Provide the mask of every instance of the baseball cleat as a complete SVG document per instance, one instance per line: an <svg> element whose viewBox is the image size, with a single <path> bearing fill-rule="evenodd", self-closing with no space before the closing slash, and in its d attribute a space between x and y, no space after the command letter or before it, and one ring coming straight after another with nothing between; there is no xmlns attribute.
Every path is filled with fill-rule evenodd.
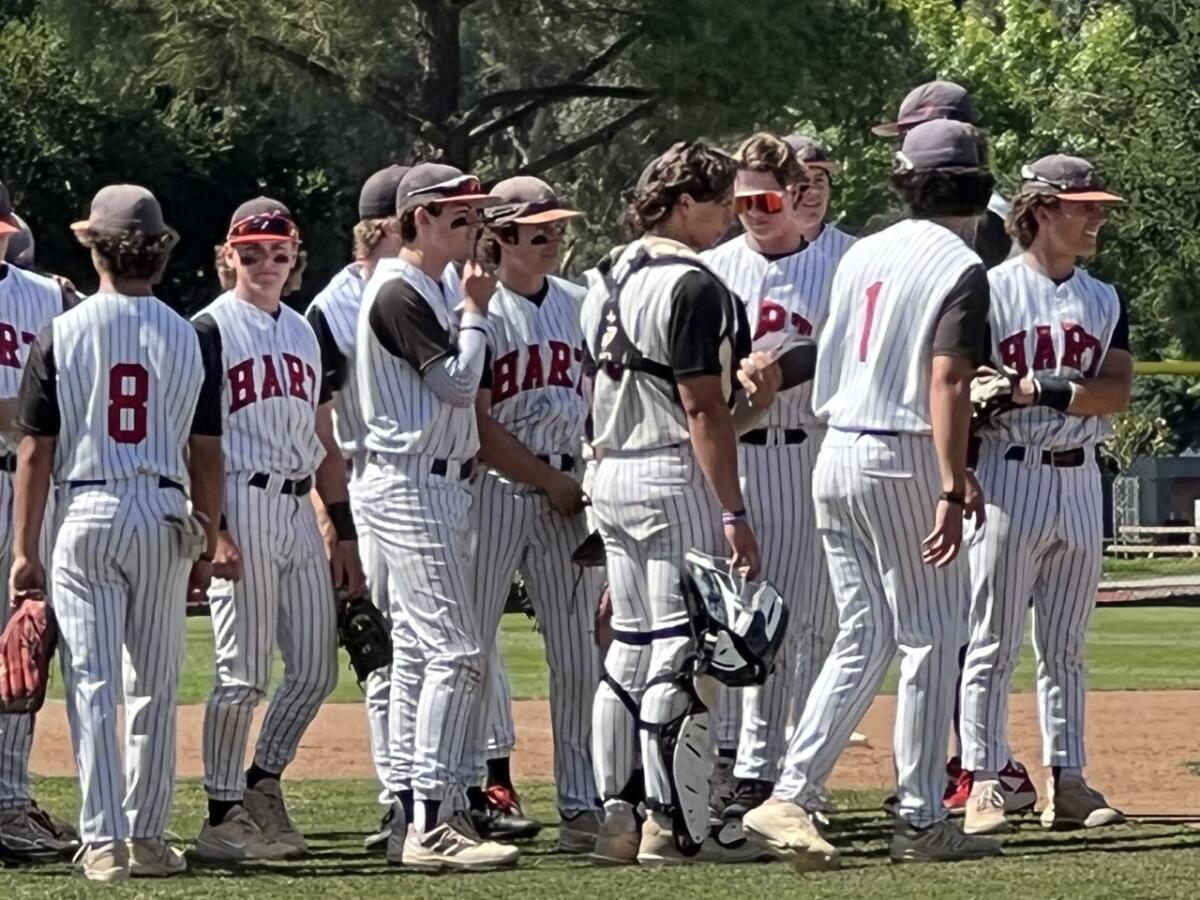
<svg viewBox="0 0 1200 900"><path fill-rule="evenodd" d="M269 841L244 807L236 806L215 826L206 818L191 854L196 859L212 862L238 863L249 860L283 860L296 852L290 845Z"/></svg>
<svg viewBox="0 0 1200 900"><path fill-rule="evenodd" d="M1000 786L1005 802L1005 812L1009 814L1019 814L1033 811L1038 798L1036 789L1025 767L1019 762L1012 761L998 773Z"/></svg>
<svg viewBox="0 0 1200 900"><path fill-rule="evenodd" d="M130 878L130 864L128 848L124 842L114 841L98 844L82 845L75 858L75 872L87 880L105 883L124 881Z"/></svg>
<svg viewBox="0 0 1200 900"><path fill-rule="evenodd" d="M480 838L505 842L531 839L539 833L542 827L540 823L523 815L519 797L511 787L495 784L488 786L484 793L484 808L470 810L470 822Z"/></svg>
<svg viewBox="0 0 1200 900"><path fill-rule="evenodd" d="M748 835L759 837L772 852L799 872L838 868L840 861L839 853L820 833L808 812L796 804L788 801L771 799L746 814L742 822Z"/></svg>
<svg viewBox="0 0 1200 900"><path fill-rule="evenodd" d="M279 781L275 779L263 779L256 784L255 788L245 790L243 805L268 842L288 846L292 850L283 858L298 858L308 853L308 847L304 838L295 828L286 809Z"/></svg>
<svg viewBox="0 0 1200 900"><path fill-rule="evenodd" d="M135 878L140 877L168 877L186 872L187 864L183 853L161 840L141 839L131 839L129 843L130 858L129 865L130 875Z"/></svg>
<svg viewBox="0 0 1200 900"><path fill-rule="evenodd" d="M588 809L572 812L560 812L559 834L557 847L558 852L571 854L590 853L595 849L604 814L598 809Z"/></svg>
<svg viewBox="0 0 1200 900"><path fill-rule="evenodd" d="M710 781L710 810L719 816L733 799L736 790L737 780L733 773L735 759L731 757L718 755L712 773Z"/></svg>
<svg viewBox="0 0 1200 900"><path fill-rule="evenodd" d="M774 782L760 779L738 779L733 795L723 812L721 818L726 821L733 819L740 820L751 810L759 806L769 799L774 789Z"/></svg>
<svg viewBox="0 0 1200 900"><path fill-rule="evenodd" d="M74 825L67 822L40 808L36 802L31 801L28 811L30 816L61 840L66 841L78 846L79 842L79 834Z"/></svg>
<svg viewBox="0 0 1200 900"><path fill-rule="evenodd" d="M626 802L614 800L606 803L594 849L590 855L591 862L598 866L632 865L636 863L639 849L639 826L632 805Z"/></svg>
<svg viewBox="0 0 1200 900"><path fill-rule="evenodd" d="M32 861L52 859L69 854L78 849L79 843L72 833L70 837L60 834L46 815L34 806L18 809L0 810L0 855L15 859Z"/></svg>
<svg viewBox="0 0 1200 900"><path fill-rule="evenodd" d="M1061 776L1057 779L1052 778L1048 780L1049 803L1041 815L1041 823L1044 828L1058 830L1082 828L1094 828L1125 823L1126 819L1122 813L1109 806L1101 793L1088 785L1081 776Z"/></svg>
<svg viewBox="0 0 1200 900"><path fill-rule="evenodd" d="M389 829L385 847L387 861L389 865L398 866L403 865L403 854L408 834L408 826L403 805L399 800L394 800L387 817Z"/></svg>
<svg viewBox="0 0 1200 900"><path fill-rule="evenodd" d="M946 770L948 781L943 798L944 807L950 815L961 815L965 812L973 783L973 773L962 768L959 757L954 757L947 763Z"/></svg>
<svg viewBox="0 0 1200 900"><path fill-rule="evenodd" d="M1013 829L1005 815L1005 799L999 781L988 780L974 782L966 805L963 832L967 834L987 835L1008 833Z"/></svg>
<svg viewBox="0 0 1200 900"><path fill-rule="evenodd" d="M406 869L433 874L450 871L487 871L511 867L517 863L520 853L517 847L478 839L461 813L457 813L449 820L423 835L410 826L403 851L403 863Z"/></svg>
<svg viewBox="0 0 1200 900"><path fill-rule="evenodd" d="M377 829L367 836L364 840L364 848L367 852L376 853L385 853L392 830L391 824L395 815L394 806L389 806L388 810L384 813Z"/></svg>
<svg viewBox="0 0 1200 900"><path fill-rule="evenodd" d="M688 857L681 852L676 844L672 827L658 824L654 815L650 815L643 824L636 859L639 866L656 866L679 865L693 861L697 857Z"/></svg>
<svg viewBox="0 0 1200 900"><path fill-rule="evenodd" d="M1000 842L986 838L963 834L951 821L944 820L922 829L898 822L894 830L889 852L892 863L916 863L949 862L987 858L1002 855Z"/></svg>
<svg viewBox="0 0 1200 900"><path fill-rule="evenodd" d="M706 862L729 863L743 863L769 860L774 858L774 853L763 844L760 839L747 833L740 818L726 818L721 822L713 825L710 829L710 834L704 841L696 859Z"/></svg>

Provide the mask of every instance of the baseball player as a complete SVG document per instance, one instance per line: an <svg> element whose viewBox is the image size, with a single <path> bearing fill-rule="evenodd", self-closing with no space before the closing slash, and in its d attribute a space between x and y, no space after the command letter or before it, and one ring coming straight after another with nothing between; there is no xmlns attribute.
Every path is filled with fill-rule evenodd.
<svg viewBox="0 0 1200 900"><path fill-rule="evenodd" d="M98 292L42 329L30 352L19 396L19 426L25 433L18 450L11 587L13 599L48 588L37 544L52 474L64 498L49 584L60 631L67 708L82 793L80 870L88 880L115 881L134 876L167 876L186 869L184 857L163 841L175 788L176 689L183 657L185 600L188 592L204 592L210 579L223 482L219 361L188 322L152 295L178 235L165 225L157 200L145 188L118 184L102 189L93 200L89 219L72 226L82 244L89 248L100 280ZM124 696L126 739L118 740L117 705Z"/></svg>
<svg viewBox="0 0 1200 900"><path fill-rule="evenodd" d="M740 436L738 448L739 472L751 527L762 542L764 578L779 591L790 612L785 642L764 687L742 689L740 739L736 741L735 790L725 818L737 818L770 796L778 775L791 705L802 706L837 633L836 611L810 503L802 502L811 496L812 469L825 431L811 411L811 384L782 391L758 427ZM789 144L767 133L749 137L736 152L739 165L735 186L735 207L744 232L701 257L745 303L754 341L774 340L780 332L816 337L825 319L836 260L803 237L809 177Z"/></svg>
<svg viewBox="0 0 1200 900"><path fill-rule="evenodd" d="M449 263L470 257L478 231L478 207L492 201L474 178L450 166L428 163L413 167L399 182L396 200L402 249L397 257L379 262L367 286L359 316L355 360L360 400L366 425L367 468L361 480L363 518L387 566L395 656L413 659L421 681L414 717L391 715L393 765L404 769L394 777L400 806L388 850L389 861L420 871L483 870L516 864L518 849L479 838L463 809L457 785L470 728L470 717L484 667L467 562L471 494L467 483L479 445L475 406L487 348L489 302L495 281L469 262L464 272L461 319L454 313L461 299L442 282Z"/></svg>
<svg viewBox="0 0 1200 900"><path fill-rule="evenodd" d="M602 580L595 570L581 571L572 565L571 555L587 536L579 454L590 398L582 379L583 339L579 319L584 290L553 275L568 220L581 214L563 205L548 184L531 177L516 177L499 182L490 193L498 204L483 211L488 230L480 249L497 268L498 287L489 304L491 346L476 405L480 432L480 461L488 467L476 481L472 506L473 574L471 589L484 650L492 647L514 573L519 570L544 637L549 668L557 795L560 815L559 850L585 853L593 848L599 825L591 748L591 703L599 678L599 664L593 637L590 604L600 591ZM476 786L468 790L481 836L521 836L514 827L492 829L493 817L484 814L482 791ZM480 692L475 713L476 729L483 729L491 699L487 689ZM476 742L475 776L483 772L482 746Z"/></svg>
<svg viewBox="0 0 1200 900"><path fill-rule="evenodd" d="M969 383L982 354L988 287L982 263L960 237L986 204L993 180L983 165L979 132L966 123L938 120L911 129L898 155L891 183L910 211L910 218L853 245L835 275L830 312L820 339L812 404L829 425L813 477L814 501L839 611L839 634L790 741L786 762L772 799L746 815L743 824L800 869L836 867L839 853L819 834L809 813L852 730L870 704L897 649L901 656L895 738L899 803L889 856L896 862L956 860L999 854L997 842L964 834L945 819L941 769L951 715L966 592L965 567L959 557L966 508Z"/></svg>
<svg viewBox="0 0 1200 900"><path fill-rule="evenodd" d="M855 237L827 221L832 178L841 171L841 164L832 158L827 148L820 141L806 135L794 134L784 138L808 172L809 184L801 202L800 210L803 215L804 239L833 258L836 264L855 241Z"/></svg>
<svg viewBox="0 0 1200 900"><path fill-rule="evenodd" d="M693 548L716 554L722 547L721 525L735 565L754 577L760 568L759 551L738 480L735 420L730 414L739 362L751 352L744 307L696 255L719 240L731 222L736 161L701 144L680 142L650 164L639 179L628 213L629 225L643 236L603 261L583 306L583 331L590 356L597 365L593 411L595 448L600 460L594 479L593 511L606 547L614 635L593 707L593 754L605 815L592 859L599 864L659 864L687 861L677 843L673 762L664 758L663 729L673 725L691 700L677 680L691 647L689 616L680 586L684 553ZM622 797L635 767L640 745L648 815L639 837L633 805ZM704 841L701 857L729 860L752 858L762 851L744 841L730 848L711 839ZM765 408L779 380L751 397Z"/></svg>
<svg viewBox="0 0 1200 900"><path fill-rule="evenodd" d="M208 811L194 850L196 857L217 862L296 857L308 852L305 840L290 822L279 781L320 705L336 684L336 587L351 596L363 587L354 526L347 496L345 468L333 436L331 395L343 376L322 358L316 335L300 315L280 302L283 293L298 283L300 234L287 208L277 200L261 197L245 202L234 212L225 244L219 250L223 285L229 289L195 316L196 328L219 346L223 372L222 401L226 481L224 513L214 565L217 574L232 582L232 591L211 599L217 674L205 713L203 750ZM284 660L284 677L269 705L250 768L242 769L254 709L266 691L276 644ZM337 535L328 560L309 493L315 485Z"/></svg>
<svg viewBox="0 0 1200 900"><path fill-rule="evenodd" d="M17 428L17 398L22 371L35 336L69 304L57 282L18 268L21 253L14 253L14 242L28 234L27 226L14 214L8 190L0 183L0 259L8 260L0 265L0 572L7 578L12 553L12 509L16 455L21 434ZM9 858L33 858L65 852L76 847L76 836L71 828L40 809L31 797L28 766L33 734L33 715L0 715L0 854ZM4 602L0 611L0 631L4 628L14 608ZM52 533L52 522L48 522L45 538ZM32 263L31 252L21 262ZM48 541L43 542L43 553L49 551Z"/></svg>
<svg viewBox="0 0 1200 900"><path fill-rule="evenodd" d="M983 424L976 472L987 501L987 525L969 549L972 589L970 642L963 677L963 768L973 776L964 829L975 834L1008 831L1001 781L1011 761L1005 736L1010 683L1020 652L1029 597L1033 606L1033 639L1038 661L1037 686L1046 765L1051 767L1050 802L1041 817L1044 827L1096 827L1125 821L1084 779L1085 638L1100 576L1102 545L1102 491L1095 446L1111 434L1108 416L1128 408L1133 372L1126 308L1116 289L1076 265L1096 252L1098 232L1120 198L1107 191L1092 164L1074 156L1052 155L1024 167L1022 189L1014 200L1008 226L1024 253L991 270L990 352L994 365L1017 374L1011 400L1018 407Z"/></svg>

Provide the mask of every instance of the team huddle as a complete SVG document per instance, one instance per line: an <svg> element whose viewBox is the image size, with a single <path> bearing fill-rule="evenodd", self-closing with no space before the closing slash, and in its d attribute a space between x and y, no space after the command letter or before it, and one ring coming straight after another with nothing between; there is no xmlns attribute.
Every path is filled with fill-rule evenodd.
<svg viewBox="0 0 1200 900"><path fill-rule="evenodd" d="M7 193L0 186L0 440L0 524L14 610L45 597L54 611L83 810L76 828L39 809L29 790L32 714L0 714L0 855L30 861L76 852L80 873L96 882L179 874L188 862L164 837L175 789L176 694L183 657L185 603L209 602L217 667L202 730L207 813L188 855L215 863L296 859L310 852L288 811L280 781L337 678L338 610L365 592L390 631L391 659L363 682L382 819L365 844L407 871L479 871L512 866L541 825L524 814L509 771L515 724L496 631L518 573L546 640L560 849L608 866L784 859L799 871L837 867L826 784L898 653L892 861L932 862L997 856L1013 816L1033 810L1038 792L1006 743L1007 699L1031 607L1047 787L1042 826L1091 829L1124 820L1084 778L1085 639L1100 573L1102 502L1096 449L1129 399L1133 370L1126 309L1115 288L1080 269L1115 203L1090 162L1058 153L1029 163L1010 202L996 195L978 115L965 89L941 80L914 89L880 134L897 142L889 183L901 207L859 240L825 220L840 164L813 138L753 134L731 156L701 143L678 142L642 170L626 211L631 238L588 270L584 287L554 274L574 210L540 179L517 175L485 191L476 177L439 162L387 167L361 189L353 259L300 315L283 303L304 272L303 236L286 204L261 196L239 206L215 255L222 293L187 322L153 293L178 237L146 188L105 186L73 231L92 257L100 287L87 299L35 271ZM247 742L278 650L284 665L247 767Z"/></svg>

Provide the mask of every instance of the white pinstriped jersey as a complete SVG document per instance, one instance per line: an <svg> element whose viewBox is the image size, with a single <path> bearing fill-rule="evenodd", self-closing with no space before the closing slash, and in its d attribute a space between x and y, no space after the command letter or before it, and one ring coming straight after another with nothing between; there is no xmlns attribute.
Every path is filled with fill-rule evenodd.
<svg viewBox="0 0 1200 900"><path fill-rule="evenodd" d="M832 258L836 267L849 248L857 241L856 237L832 225L826 225L818 236L816 240L812 242L812 246L821 250Z"/></svg>
<svg viewBox="0 0 1200 900"><path fill-rule="evenodd" d="M817 414L827 419L828 425L845 430L888 430L921 433L932 432L928 400L933 333L944 301L968 268L982 263L959 236L944 227L926 220L907 220L855 243L847 252L835 275L829 318L819 340L813 400Z"/></svg>
<svg viewBox="0 0 1200 900"><path fill-rule="evenodd" d="M582 374L583 345L580 312L585 290L560 278L548 277L548 288L540 305L500 285L490 301L488 315L491 322L491 382L493 418L534 454L577 454L589 409L589 396L585 396Z"/></svg>
<svg viewBox="0 0 1200 900"><path fill-rule="evenodd" d="M380 286L392 279L401 278L419 292L453 340L457 338L461 289L449 266L440 284L414 266L398 258L388 258L378 264L365 290L357 325L357 347L355 371L364 419L367 425L366 448L388 454L422 454L430 457L458 461L470 460L480 448L474 407L457 408L440 400L412 365L389 352L380 342L370 325L369 314Z"/></svg>
<svg viewBox="0 0 1200 900"><path fill-rule="evenodd" d="M740 235L701 255L709 266L746 305L747 315L755 340L769 333L782 331L816 338L828 314L830 290L837 262L814 243L795 253L779 258L770 258L750 247L744 235ZM778 393L774 401L759 422L758 427L785 427L810 426L818 422L811 409L811 382Z"/></svg>
<svg viewBox="0 0 1200 900"><path fill-rule="evenodd" d="M63 311L63 296L61 288L54 280L7 265L4 269L4 277L0 278L0 398L16 398L20 386L23 367L28 356L29 348L38 334L54 317ZM15 453L17 442L7 432L0 432L0 452Z"/></svg>
<svg viewBox="0 0 1200 900"><path fill-rule="evenodd" d="M593 390L593 448L641 451L690 441L685 414L677 398L675 385L643 371L624 370L611 373L602 365L596 372ZM639 351L649 360L667 363L670 351L669 328L676 282L698 267L682 262L668 262L646 266L630 275L620 292L619 309L622 325ZM603 278L594 278L585 299L581 315L584 338L592 359L599 358L600 316L609 295ZM725 395L732 400L735 382L737 322L722 322L729 335L719 350ZM631 242L621 253L611 270L614 281L621 282L635 254L646 251L646 239ZM656 237L651 244L660 252L697 258L695 253L684 245Z"/></svg>
<svg viewBox="0 0 1200 900"><path fill-rule="evenodd" d="M117 480L143 475L159 475L185 485L190 484L184 455L204 377L199 339L192 325L157 298L97 293L51 322L53 356L57 372L56 391L61 422L56 448L55 471L56 481Z"/></svg>
<svg viewBox="0 0 1200 900"><path fill-rule="evenodd" d="M315 413L321 394L322 363L317 338L303 316L281 303L277 317L227 291L194 316L194 322L209 316L219 329L225 376L222 391L223 431L222 441L227 474L261 472L298 480L312 474L325 455L316 431Z"/></svg>
<svg viewBox="0 0 1200 900"><path fill-rule="evenodd" d="M362 450L366 429L358 397L357 380L353 377L358 313L366 283L362 263L355 262L340 270L323 290L314 297L311 306L321 310L337 345L346 362L347 377L334 402L333 414L334 432L337 443L344 456L349 457Z"/></svg>
<svg viewBox="0 0 1200 900"><path fill-rule="evenodd" d="M1021 257L1015 257L988 271L992 306L989 316L992 361L1024 373L1059 376L1075 380L1097 376L1108 350L1121 315L1117 289L1077 267L1073 276L1060 285L1029 267ZM1005 412L979 433L1007 442L1051 449L1067 449L1094 444L1111 436L1112 430L1108 417L1068 415L1046 407L1037 406Z"/></svg>

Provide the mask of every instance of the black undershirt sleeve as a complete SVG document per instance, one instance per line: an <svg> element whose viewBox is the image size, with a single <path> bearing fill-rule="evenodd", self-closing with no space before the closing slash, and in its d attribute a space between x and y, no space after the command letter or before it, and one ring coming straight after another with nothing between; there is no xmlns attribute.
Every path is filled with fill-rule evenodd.
<svg viewBox="0 0 1200 900"><path fill-rule="evenodd" d="M978 366L987 357L986 346L990 291L985 269L982 265L975 265L966 270L944 301L935 327L932 349L933 355L948 355L965 356Z"/></svg>
<svg viewBox="0 0 1200 900"><path fill-rule="evenodd" d="M484 366L481 376L480 389L492 390L493 386L493 353L489 346L486 352Z"/></svg>
<svg viewBox="0 0 1200 900"><path fill-rule="evenodd" d="M706 375L722 375L720 349L726 327L725 316L728 303L726 288L705 271L696 270L687 273L679 278L673 290L672 306L668 329L669 365L677 380Z"/></svg>
<svg viewBox="0 0 1200 900"><path fill-rule="evenodd" d="M200 393L192 423L191 434L207 436L221 436L223 423L222 398L224 372L223 367L223 355L220 331L212 315L199 316L193 323L199 340L203 370L203 378Z"/></svg>
<svg viewBox="0 0 1200 900"><path fill-rule="evenodd" d="M343 390L348 374L348 360L339 347L324 312L316 306L310 306L306 313L306 319L316 335L319 345L322 374L320 403L328 402L333 393Z"/></svg>
<svg viewBox="0 0 1200 900"><path fill-rule="evenodd" d="M1125 297L1118 289L1119 317L1109 344L1109 349L1121 350L1127 352L1131 352L1128 316L1128 307Z"/></svg>
<svg viewBox="0 0 1200 900"><path fill-rule="evenodd" d="M52 346L53 338L52 325L47 325L38 336L31 348L23 374L18 397L17 427L26 434L45 437L57 437L61 428L61 420L57 394L56 369Z"/></svg>
<svg viewBox="0 0 1200 900"><path fill-rule="evenodd" d="M400 278L394 278L382 285L368 314L371 329L384 348L391 354L408 362L422 375L441 360L457 354L457 347L429 304L416 288Z"/></svg>

